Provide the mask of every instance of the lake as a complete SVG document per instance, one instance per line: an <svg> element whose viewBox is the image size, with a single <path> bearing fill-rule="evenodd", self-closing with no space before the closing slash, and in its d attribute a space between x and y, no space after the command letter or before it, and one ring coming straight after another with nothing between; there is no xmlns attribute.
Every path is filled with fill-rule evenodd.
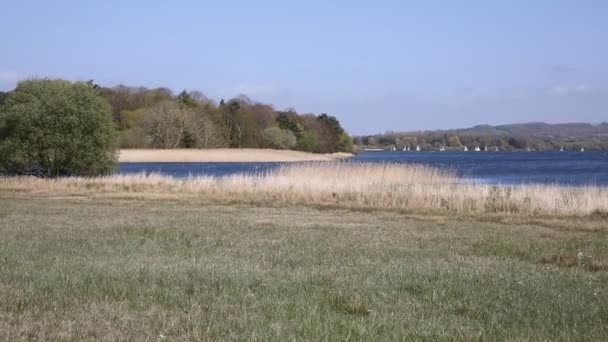
<svg viewBox="0 0 608 342"><path fill-rule="evenodd" d="M493 184L517 184L528 183L547 184L554 183L572 185L599 185L608 186L608 153L603 151L581 152L410 152L373 151L361 153L348 160L355 162L363 162L418 163L455 171L462 177ZM125 174L148 172L159 173L180 178L197 175L223 176L241 173L261 173L277 167L283 163L215 163L120 163L118 172Z"/></svg>

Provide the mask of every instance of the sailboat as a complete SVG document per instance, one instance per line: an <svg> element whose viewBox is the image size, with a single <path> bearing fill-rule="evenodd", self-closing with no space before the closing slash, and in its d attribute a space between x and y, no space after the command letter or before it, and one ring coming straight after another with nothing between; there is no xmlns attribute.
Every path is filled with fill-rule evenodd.
<svg viewBox="0 0 608 342"><path fill-rule="evenodd" d="M499 152L499 149L497 145L495 148L495 152Z"/></svg>
<svg viewBox="0 0 608 342"><path fill-rule="evenodd" d="M527 147L526 150L527 152L531 152L532 151L530 147Z"/></svg>
<svg viewBox="0 0 608 342"><path fill-rule="evenodd" d="M420 148L418 144L416 147L416 151L420 151Z"/></svg>
<svg viewBox="0 0 608 342"><path fill-rule="evenodd" d="M487 144L484 148L484 151L487 152L488 150Z"/></svg>
<svg viewBox="0 0 608 342"><path fill-rule="evenodd" d="M445 147L443 146L441 146L439 150L440 151L445 151Z"/></svg>
<svg viewBox="0 0 608 342"><path fill-rule="evenodd" d="M480 147L478 146L476 146L475 149L475 151L481 151Z"/></svg>
<svg viewBox="0 0 608 342"><path fill-rule="evenodd" d="M584 152L585 151L583 147L582 146L580 152Z"/></svg>
<svg viewBox="0 0 608 342"><path fill-rule="evenodd" d="M465 145L463 151L466 152L468 151L467 145L466 147Z"/></svg>
<svg viewBox="0 0 608 342"><path fill-rule="evenodd" d="M397 151L396 150L395 146L392 146L391 150L393 151Z"/></svg>
<svg viewBox="0 0 608 342"><path fill-rule="evenodd" d="M564 149L562 145L560 148L560 152L564 152Z"/></svg>

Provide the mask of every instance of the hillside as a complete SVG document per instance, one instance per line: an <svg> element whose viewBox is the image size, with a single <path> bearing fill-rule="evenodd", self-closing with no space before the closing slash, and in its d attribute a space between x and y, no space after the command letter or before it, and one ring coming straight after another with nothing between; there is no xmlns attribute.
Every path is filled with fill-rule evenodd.
<svg viewBox="0 0 608 342"><path fill-rule="evenodd" d="M540 122L530 122L495 126L487 125L480 125L468 128L444 130L398 132L388 132L376 135L355 137L355 143L360 148L376 147L385 148L394 146L400 148L407 146L419 146L423 149L438 149L442 147L449 149L459 149L464 147L481 146L497 147L503 150L512 150L530 148L541 150L550 150L562 148L569 149L577 149L581 148L603 150L608 149L608 121L600 124L580 123L569 123L551 124Z"/></svg>
<svg viewBox="0 0 608 342"><path fill-rule="evenodd" d="M572 140L581 139L590 139L608 135L608 121L601 124L579 123L570 123L550 124L542 122L531 122L529 123L521 123L495 126L481 125L470 128L450 130L443 132L449 132L471 134L493 134L510 136L525 135L537 138L562 139L568 139Z"/></svg>

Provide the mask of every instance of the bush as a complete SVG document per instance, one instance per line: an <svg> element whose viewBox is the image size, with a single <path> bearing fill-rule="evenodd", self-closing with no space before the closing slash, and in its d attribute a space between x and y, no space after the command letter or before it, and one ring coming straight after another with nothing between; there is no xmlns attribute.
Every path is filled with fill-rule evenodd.
<svg viewBox="0 0 608 342"><path fill-rule="evenodd" d="M0 173L19 175L34 175L44 177L55 177L67 175L91 176L109 173L113 170L117 159L116 149L117 141L109 104L99 96L99 91L94 84L81 82L73 83L61 80L33 79L20 82L15 90L10 93L0 107Z"/></svg>

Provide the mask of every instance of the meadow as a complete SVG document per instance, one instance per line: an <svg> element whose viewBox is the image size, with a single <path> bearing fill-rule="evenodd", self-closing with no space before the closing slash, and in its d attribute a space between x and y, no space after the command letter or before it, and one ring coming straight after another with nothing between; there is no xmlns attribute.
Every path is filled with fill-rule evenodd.
<svg viewBox="0 0 608 342"><path fill-rule="evenodd" d="M291 165L270 174L219 179L197 178L179 180L158 176L114 176L94 179L74 178L65 179L3 178L0 185L0 340L102 340L156 341L297 340L555 341L608 340L608 217L605 213L606 188L502 187L459 183L452 174L419 166L334 164Z"/></svg>

